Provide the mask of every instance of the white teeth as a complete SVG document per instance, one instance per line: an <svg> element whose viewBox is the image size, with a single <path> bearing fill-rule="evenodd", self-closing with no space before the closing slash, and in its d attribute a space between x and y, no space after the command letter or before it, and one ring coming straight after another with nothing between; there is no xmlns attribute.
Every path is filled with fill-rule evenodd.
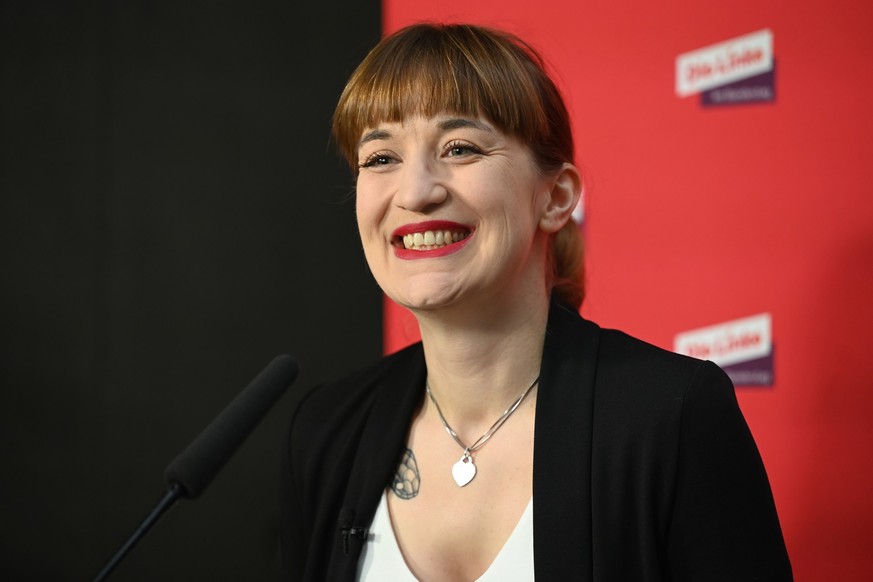
<svg viewBox="0 0 873 582"><path fill-rule="evenodd" d="M470 234L466 232L453 232L449 230L444 231L427 231L404 235L402 238L404 248L416 250L432 250L462 240Z"/></svg>

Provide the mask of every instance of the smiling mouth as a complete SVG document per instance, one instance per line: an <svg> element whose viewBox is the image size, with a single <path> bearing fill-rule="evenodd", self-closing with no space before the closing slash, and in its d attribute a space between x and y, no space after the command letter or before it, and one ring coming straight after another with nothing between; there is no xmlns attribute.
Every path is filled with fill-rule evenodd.
<svg viewBox="0 0 873 582"><path fill-rule="evenodd" d="M397 237L397 243L407 250L424 251L439 249L466 239L471 233L467 230L445 229L447 230L430 230L407 234L401 237Z"/></svg>

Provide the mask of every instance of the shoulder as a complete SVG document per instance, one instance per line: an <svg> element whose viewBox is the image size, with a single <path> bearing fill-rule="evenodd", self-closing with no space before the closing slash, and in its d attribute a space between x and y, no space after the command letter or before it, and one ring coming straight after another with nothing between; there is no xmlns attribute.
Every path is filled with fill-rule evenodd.
<svg viewBox="0 0 873 582"><path fill-rule="evenodd" d="M732 384L723 371L714 364L671 352L616 330L603 328L581 317L575 310L559 304L552 307L544 358L543 377L540 396L555 401L543 411L551 417L579 419L590 413L595 435L606 435L604 442L623 442L632 435L639 439L662 442L665 451L672 449L681 431L685 415L726 413L733 415L738 409ZM625 435L616 441L613 436Z"/></svg>
<svg viewBox="0 0 873 582"><path fill-rule="evenodd" d="M743 447L751 438L738 404L734 387L727 375L714 363L673 353L615 330L601 330L594 394L594 424L598 442L611 448L626 446L625 455L627 459L636 459L637 451L643 450L660 459L660 468L676 467L678 456L689 443L702 446L711 437L716 439L731 436L732 448ZM707 447L711 455L715 449L714 445Z"/></svg>
<svg viewBox="0 0 873 582"><path fill-rule="evenodd" d="M584 390L590 389L595 402L601 404L598 408L603 412L603 405L614 401L622 406L622 410L637 409L645 410L655 405L666 407L671 410L699 385L722 392L727 391L733 396L732 386L726 374L713 363L674 353L617 330L605 328L583 318L575 310L555 302L550 313L549 328L544 354L544 365L560 386L567 390L575 386Z"/></svg>
<svg viewBox="0 0 873 582"><path fill-rule="evenodd" d="M633 387L658 392L674 392L689 384L698 376L725 376L714 364L671 352L614 329L603 328L591 321L583 318L573 308L554 302L551 309L543 360L551 366L558 366L573 373L563 375L568 381L570 377L583 378L583 381L595 381L598 388L605 383L609 385Z"/></svg>
<svg viewBox="0 0 873 582"><path fill-rule="evenodd" d="M653 366L665 368L673 372L693 370L704 362L688 356L675 353L642 340L616 329L600 328L601 337L600 342L601 351L600 356L603 361L610 363L615 360L620 360L625 364L643 367Z"/></svg>
<svg viewBox="0 0 873 582"><path fill-rule="evenodd" d="M600 329L600 337L598 353L598 377L619 383L648 386L650 390L660 389L671 393L684 392L694 384L702 383L731 384L726 374L714 363L671 352L614 329Z"/></svg>
<svg viewBox="0 0 873 582"><path fill-rule="evenodd" d="M617 414L626 420L635 419L641 425L659 428L675 435L686 424L688 415L708 417L725 413L735 416L739 414L734 388L729 378L716 364L671 352L616 330L603 329L599 343L595 391L595 399L602 412L611 412L606 420L614 422Z"/></svg>

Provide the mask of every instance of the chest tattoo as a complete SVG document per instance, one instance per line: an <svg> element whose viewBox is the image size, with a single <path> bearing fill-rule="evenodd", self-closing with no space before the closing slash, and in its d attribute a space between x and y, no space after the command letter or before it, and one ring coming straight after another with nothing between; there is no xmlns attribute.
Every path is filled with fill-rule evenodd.
<svg viewBox="0 0 873 582"><path fill-rule="evenodd" d="M391 487L392 491L401 499L408 500L417 496L420 488L420 476L415 457L412 449L406 448L403 454L394 477Z"/></svg>

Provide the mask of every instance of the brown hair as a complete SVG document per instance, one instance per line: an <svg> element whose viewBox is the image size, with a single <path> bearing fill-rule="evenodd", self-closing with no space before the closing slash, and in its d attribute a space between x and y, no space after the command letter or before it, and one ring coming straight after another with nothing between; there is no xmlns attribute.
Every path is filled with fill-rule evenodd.
<svg viewBox="0 0 873 582"><path fill-rule="evenodd" d="M557 87L546 73L543 60L535 50L523 41L508 33L471 25L422 23L407 27L383 39L368 55L352 75L341 96L333 117L333 132L341 152L353 169L357 168L358 143L364 131L383 122L400 122L411 116L432 117L443 112L475 117L482 116L503 132L517 137L529 147L541 172L548 175L574 160L574 144L568 113ZM577 226L571 220L551 238L549 257L552 289L561 299L578 308L584 297L582 242Z"/></svg>

